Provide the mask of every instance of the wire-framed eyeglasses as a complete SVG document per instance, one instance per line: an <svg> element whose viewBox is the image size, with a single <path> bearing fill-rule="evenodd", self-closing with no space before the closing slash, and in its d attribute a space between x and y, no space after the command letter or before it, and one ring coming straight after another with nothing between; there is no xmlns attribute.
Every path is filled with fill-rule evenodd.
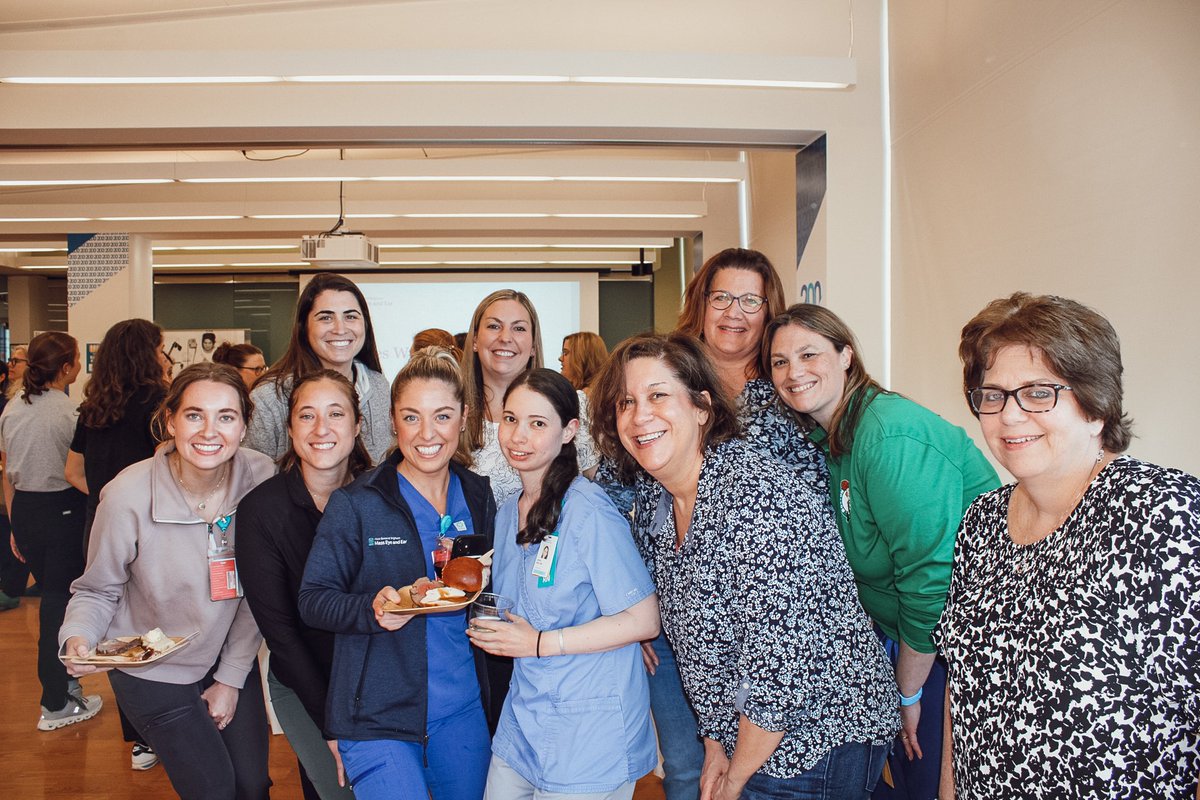
<svg viewBox="0 0 1200 800"><path fill-rule="evenodd" d="M709 291L707 295L707 300L710 306L718 310L728 309L736 299L743 312L753 314L759 312L766 302L764 297L751 293L735 296L726 291Z"/></svg>

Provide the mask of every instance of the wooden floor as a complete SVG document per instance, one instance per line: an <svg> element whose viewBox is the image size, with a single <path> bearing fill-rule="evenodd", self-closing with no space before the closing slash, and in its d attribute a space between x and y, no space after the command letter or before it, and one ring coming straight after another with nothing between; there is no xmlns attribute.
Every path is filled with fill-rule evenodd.
<svg viewBox="0 0 1200 800"><path fill-rule="evenodd" d="M130 766L130 747L122 738L111 689L105 675L90 676L81 680L86 694L100 694L105 706L95 718L51 732L38 732L40 689L36 673L36 645L38 629L38 598L23 598L19 608L0 613L0 664L4 664L0 687L0 746L3 750L3 772L0 776L0 795L7 800L38 800L45 798L80 800L107 800L111 798L153 800L176 797L161 765L144 772L134 772ZM273 798L301 798L297 763L284 735L271 736L270 770ZM651 774L639 782L634 800L662 800L661 780Z"/></svg>

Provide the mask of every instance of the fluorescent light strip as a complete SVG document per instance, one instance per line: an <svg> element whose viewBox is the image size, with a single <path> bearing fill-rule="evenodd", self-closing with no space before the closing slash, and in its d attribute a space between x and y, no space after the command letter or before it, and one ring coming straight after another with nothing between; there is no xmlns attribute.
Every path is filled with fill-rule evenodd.
<svg viewBox="0 0 1200 800"><path fill-rule="evenodd" d="M84 217L46 217L24 218L10 218L0 217L0 223L36 223L81 222L91 221L92 218Z"/></svg>
<svg viewBox="0 0 1200 800"><path fill-rule="evenodd" d="M595 243L561 244L538 243L382 243L378 245L381 250L408 249L505 249L559 249L578 250L601 249L656 250L668 248L672 245L633 243L629 244Z"/></svg>
<svg viewBox="0 0 1200 800"><path fill-rule="evenodd" d="M310 266L309 262L235 262L227 265L233 267L275 267Z"/></svg>
<svg viewBox="0 0 1200 800"><path fill-rule="evenodd" d="M182 183L213 183L217 184L234 183L291 183L314 182L361 182L373 179L357 176L302 176L298 177L281 176L277 177L224 177L202 178L187 178L177 179Z"/></svg>
<svg viewBox="0 0 1200 800"><path fill-rule="evenodd" d="M508 83L559 84L566 83L728 87L836 90L848 88L849 84L844 82L739 78L635 76L493 75L297 75L293 76L14 76L0 77L1 83L48 85L133 85L180 84L266 84L286 82L299 83L447 83L470 84Z"/></svg>
<svg viewBox="0 0 1200 800"><path fill-rule="evenodd" d="M139 179L135 178L123 179L81 179L45 180L0 180L0 187L64 186L79 185L128 185L161 184L173 183L173 179Z"/></svg>
<svg viewBox="0 0 1200 800"><path fill-rule="evenodd" d="M410 175L408 176L378 176L362 179L375 182L549 182L561 179L552 176L538 175L467 175L463 176L451 175Z"/></svg>
<svg viewBox="0 0 1200 800"><path fill-rule="evenodd" d="M299 83L565 83L572 80L569 76L549 75L417 75L378 74L374 75L308 75L288 76L283 80Z"/></svg>
<svg viewBox="0 0 1200 800"><path fill-rule="evenodd" d="M559 218L591 218L602 219L606 218L619 219L692 219L701 217L701 214L681 213L556 213L548 216Z"/></svg>
<svg viewBox="0 0 1200 800"><path fill-rule="evenodd" d="M742 179L734 177L679 176L561 176L553 179L562 182L637 182L660 183L737 183Z"/></svg>
<svg viewBox="0 0 1200 800"><path fill-rule="evenodd" d="M0 248L0 253L35 253L58 252L65 252L65 247L33 248L26 247L24 248Z"/></svg>
<svg viewBox="0 0 1200 800"><path fill-rule="evenodd" d="M284 78L277 76L12 76L0 78L0 82L19 84L58 85L103 85L176 84L255 84L284 82Z"/></svg>
<svg viewBox="0 0 1200 800"><path fill-rule="evenodd" d="M243 219L243 215L170 215L166 216L115 216L94 218L98 221L113 222L138 221L205 221L236 220Z"/></svg>
<svg viewBox="0 0 1200 800"><path fill-rule="evenodd" d="M468 213L410 213L398 215L407 218L544 218L554 216L548 213L521 213L499 212L470 212Z"/></svg>
<svg viewBox="0 0 1200 800"><path fill-rule="evenodd" d="M26 265L24 266L18 267L23 270L56 270L60 269L65 270L67 269L67 265Z"/></svg>
<svg viewBox="0 0 1200 800"><path fill-rule="evenodd" d="M243 245L236 245L156 246L151 248L154 252L185 251L234 251L257 250L297 250L299 246L286 244L272 245L250 244Z"/></svg>

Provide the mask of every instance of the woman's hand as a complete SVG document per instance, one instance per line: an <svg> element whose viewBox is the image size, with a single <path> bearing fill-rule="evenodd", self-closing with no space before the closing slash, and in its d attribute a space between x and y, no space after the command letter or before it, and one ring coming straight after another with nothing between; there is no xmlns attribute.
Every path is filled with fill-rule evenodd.
<svg viewBox="0 0 1200 800"><path fill-rule="evenodd" d="M346 786L344 769L339 750L337 740L327 740L327 745L331 751L336 765L338 784L341 788Z"/></svg>
<svg viewBox="0 0 1200 800"><path fill-rule="evenodd" d="M397 614L385 612L382 607L385 601L397 604L401 603L401 595L393 586L385 586L377 594L372 602L372 606L377 623L387 631L396 631L405 626L411 619L413 615L409 614Z"/></svg>
<svg viewBox="0 0 1200 800"><path fill-rule="evenodd" d="M72 636L65 642L63 651L65 656L87 657L91 652L91 646L83 637ZM112 667L100 667L88 664L78 664L65 660L64 665L68 674L74 677L80 677L84 675L109 671Z"/></svg>
<svg viewBox="0 0 1200 800"><path fill-rule="evenodd" d="M921 712L921 703L918 701L912 705L900 707L901 729L899 735L907 756L910 761L915 757L919 759L924 757L917 736L917 730Z"/></svg>
<svg viewBox="0 0 1200 800"><path fill-rule="evenodd" d="M538 633L527 620L511 612L507 612L508 623L489 620L473 620L466 633L473 643L489 654L513 657L536 657ZM550 632L544 632L541 646L541 656L557 655L558 650L557 637L553 642L548 641Z"/></svg>
<svg viewBox="0 0 1200 800"><path fill-rule="evenodd" d="M201 697L207 703L209 714L219 730L224 730L233 719L238 701L240 690L217 681L216 681L202 693Z"/></svg>
<svg viewBox="0 0 1200 800"><path fill-rule="evenodd" d="M721 744L711 739L705 738L703 742L705 755L700 778L700 800L715 800L717 790L727 783L726 777L730 767L730 760L726 755Z"/></svg>
<svg viewBox="0 0 1200 800"><path fill-rule="evenodd" d="M652 641L641 642L642 655L645 668L650 676L654 676L657 668L661 661L654 650Z"/></svg>

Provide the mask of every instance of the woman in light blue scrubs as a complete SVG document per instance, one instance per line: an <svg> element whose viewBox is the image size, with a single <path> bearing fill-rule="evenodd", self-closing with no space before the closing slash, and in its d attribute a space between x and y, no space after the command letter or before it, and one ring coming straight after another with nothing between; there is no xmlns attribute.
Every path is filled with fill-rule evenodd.
<svg viewBox="0 0 1200 800"><path fill-rule="evenodd" d="M476 621L468 634L476 645L492 654L515 657L514 674L493 742L485 800L560 796L631 799L636 781L656 766L657 751L649 713L648 683L638 642L654 638L660 628L655 588L630 536L628 523L600 488L579 475L574 440L579 427L577 393L566 379L551 370L534 369L519 377L506 392L498 436L505 457L521 477L522 491L507 501L497 514L494 591L516 602L509 623Z"/></svg>

